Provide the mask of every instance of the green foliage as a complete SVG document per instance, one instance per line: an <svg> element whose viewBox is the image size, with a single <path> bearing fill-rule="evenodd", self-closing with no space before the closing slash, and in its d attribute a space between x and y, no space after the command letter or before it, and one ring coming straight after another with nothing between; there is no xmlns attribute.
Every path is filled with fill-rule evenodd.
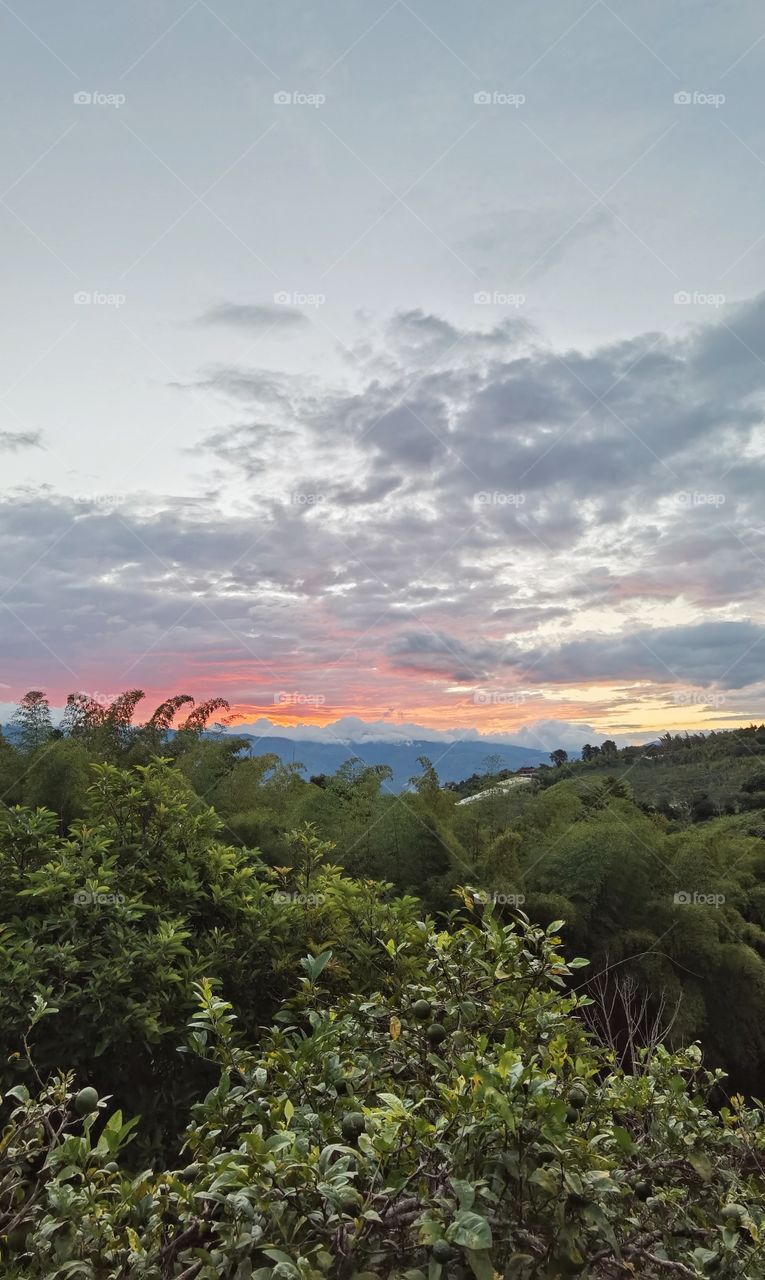
<svg viewBox="0 0 765 1280"><path fill-rule="evenodd" d="M153 1149L162 1149L172 1137L199 1082L199 1066L179 1063L175 1049L194 1000L194 983L204 975L218 980L251 1026L270 1018L280 999L291 991L298 956L332 946L331 981L337 986L351 973L360 990L377 981L378 965L374 941L380 931L401 941L414 927L414 903L402 900L392 907L389 886L350 881L327 860L332 848L304 827L292 840L292 855L278 871L268 868L255 851L230 848L219 840L219 821L210 809L199 805L183 776L164 761L126 771L111 765L96 765L83 816L62 837L55 813L18 807L0 812L0 917L3 921L4 980L0 995L0 1042L4 1060L14 1047L27 1010L36 995L51 998L58 1009L35 1030L38 1067L47 1073L63 1061L151 1121L142 1131Z"/></svg>
<svg viewBox="0 0 765 1280"><path fill-rule="evenodd" d="M747 728L691 734L664 734L658 742L618 749L612 741L605 741L601 747L584 746L581 762L567 762L562 771L565 776L594 780L609 773L626 778L639 802L679 824L703 821L748 809L765 807L765 773L762 768L765 751L765 727L752 725ZM540 776L541 785L551 785L558 781L555 770L547 769Z"/></svg>
<svg viewBox="0 0 765 1280"><path fill-rule="evenodd" d="M0 1228L9 1280L88 1277L92 1280L325 1280L445 1280L470 1275L480 1280L550 1280L579 1273L603 1280L623 1275L655 1280L666 1275L751 1280L762 1276L765 1190L763 1113L737 1098L716 1113L707 1100L720 1079L702 1070L696 1046L674 1054L661 1047L645 1059L640 1074L626 1075L585 1035L579 1015L584 998L565 990L572 977L554 928L502 924L489 913L480 924L456 922L449 933L424 926L421 945L380 943L381 985L376 994L333 997L325 981L332 961L313 957L301 989L283 1006L271 1031L254 1050L227 1002L202 980L188 1034L187 1051L217 1073L215 1082L193 1110L181 1156L169 1167L135 1170L127 1160L133 1129L105 1097L80 1118L74 1080L58 1074L31 1094L22 1085L6 1096L7 1120L0 1160ZM437 1011L446 1035L434 1049L412 1009L422 999Z"/></svg>
<svg viewBox="0 0 765 1280"><path fill-rule="evenodd" d="M268 1023L280 1001L293 991L298 956L333 953L324 979L336 993L350 980L358 991L372 992L379 981L377 940L384 934L400 943L414 927L414 896L448 928L457 884L470 883L477 903L493 901L502 919L510 920L519 904L539 924L565 919L567 941L602 973L615 1048L631 1054L633 1034L611 974L634 980L675 1047L699 1038L708 1063L726 1068L736 1088L762 1096L765 1089L765 796L762 788L765 736L759 728L704 735L667 735L656 745L618 749L612 741L504 790L491 757L482 776L442 789L433 763L424 756L407 792L391 795L386 769L348 760L334 775L306 781L301 763L246 755L246 742L208 727L223 706L179 695L158 707L143 726L135 723L143 695L135 689L107 706L73 694L64 731L37 744L0 740L0 779L6 810L0 817L0 904L7 942L6 984L0 995L0 1050L10 1051L31 997L50 994L60 1010L34 1032L43 1070L65 1063L146 1116L141 1141L151 1151L164 1150L181 1125L205 1070L188 1059L179 1065L174 1047L193 1003L193 982L209 975L249 1027ZM45 717L44 694L29 693L22 714ZM467 807L456 801L487 788Z"/></svg>

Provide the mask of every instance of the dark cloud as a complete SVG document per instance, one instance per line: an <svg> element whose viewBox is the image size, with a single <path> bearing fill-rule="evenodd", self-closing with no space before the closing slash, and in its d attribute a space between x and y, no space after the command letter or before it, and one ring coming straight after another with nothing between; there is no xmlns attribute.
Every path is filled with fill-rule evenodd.
<svg viewBox="0 0 765 1280"><path fill-rule="evenodd" d="M705 688L740 689L761 680L765 666L765 626L749 622L719 621L694 625L641 630L625 636L594 636L569 642L550 651L529 650L511 658L514 666L533 668L535 681L560 683L572 683L621 679L627 671L635 679L678 685L684 682Z"/></svg>
<svg viewBox="0 0 765 1280"><path fill-rule="evenodd" d="M15 452L27 448L42 447L42 434L38 431L22 431L18 432L0 431L0 451Z"/></svg>

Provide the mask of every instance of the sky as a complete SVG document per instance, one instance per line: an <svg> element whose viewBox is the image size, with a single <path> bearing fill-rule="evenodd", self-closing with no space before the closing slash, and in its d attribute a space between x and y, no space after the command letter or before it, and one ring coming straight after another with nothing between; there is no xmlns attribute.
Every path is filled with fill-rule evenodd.
<svg viewBox="0 0 765 1280"><path fill-rule="evenodd" d="M522 743L637 740L667 729L710 729L765 719L765 430L765 117L761 111L765 18L760 4L598 0L334 0L253 4L238 0L137 0L119 8L89 0L0 2L1 95L0 648L0 716L29 688L43 688L57 708L73 690L104 700L137 686L156 702L174 692L228 698L239 722L301 734L478 735Z"/></svg>

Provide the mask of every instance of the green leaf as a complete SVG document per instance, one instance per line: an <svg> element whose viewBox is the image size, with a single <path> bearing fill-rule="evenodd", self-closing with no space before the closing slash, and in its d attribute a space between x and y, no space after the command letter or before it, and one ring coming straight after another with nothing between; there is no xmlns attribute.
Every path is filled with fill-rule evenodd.
<svg viewBox="0 0 765 1280"><path fill-rule="evenodd" d="M477 1280L493 1280L494 1274L494 1270L489 1251L485 1250L478 1251L469 1249L467 1252L468 1261L472 1271Z"/></svg>
<svg viewBox="0 0 765 1280"><path fill-rule="evenodd" d="M709 1157L703 1152L698 1150L689 1153L688 1160L692 1167L705 1183L709 1182L713 1175L713 1167Z"/></svg>
<svg viewBox="0 0 765 1280"><path fill-rule="evenodd" d="M311 982L315 982L321 974L331 958L333 954L331 950L327 950L315 957L308 956L301 960L301 965L309 975Z"/></svg>
<svg viewBox="0 0 765 1280"><path fill-rule="evenodd" d="M589 1204L584 1211L584 1215L587 1220L597 1227L603 1236L611 1246L617 1259L621 1258L618 1242L611 1223L601 1207L596 1204Z"/></svg>
<svg viewBox="0 0 765 1280"><path fill-rule="evenodd" d="M470 1210L474 1204L475 1198L475 1189L472 1184L464 1180L452 1179L452 1185L461 1210Z"/></svg>
<svg viewBox="0 0 765 1280"><path fill-rule="evenodd" d="M530 1176L529 1181L539 1186L549 1194L553 1196L557 1196L559 1192L559 1181L556 1175L550 1170L546 1168L538 1168Z"/></svg>
<svg viewBox="0 0 765 1280"><path fill-rule="evenodd" d="M631 1154L636 1150L636 1145L628 1131L620 1126L614 1126L613 1131L613 1136L620 1149L626 1153Z"/></svg>
<svg viewBox="0 0 765 1280"><path fill-rule="evenodd" d="M4 1096L7 1098L12 1098L22 1103L29 1102L29 1091L25 1085L20 1084L8 1090Z"/></svg>
<svg viewBox="0 0 765 1280"><path fill-rule="evenodd" d="M460 1210L446 1232L446 1238L452 1243L458 1244L467 1249L479 1251L492 1248L492 1235L490 1226L487 1220L478 1214L467 1210Z"/></svg>

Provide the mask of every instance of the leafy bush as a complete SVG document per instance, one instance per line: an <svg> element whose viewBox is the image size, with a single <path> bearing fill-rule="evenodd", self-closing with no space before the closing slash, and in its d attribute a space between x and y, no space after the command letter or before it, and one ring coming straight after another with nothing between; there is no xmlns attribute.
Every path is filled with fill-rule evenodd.
<svg viewBox="0 0 765 1280"><path fill-rule="evenodd" d="M18 808L0 813L0 912L5 978L0 993L0 1050L4 1061L14 1048L34 998L45 998L54 1011L36 1029L35 1059L44 1074L63 1064L85 1074L127 1108L144 1114L143 1142L160 1151L187 1119L188 1105L209 1073L178 1060L176 1049L194 1005L194 983L204 977L219 978L249 1028L270 1020L281 999L294 989L297 961L306 951L331 946L335 957L326 978L339 991L349 975L361 991L377 985L379 965L374 941L380 931L400 939L414 935L417 906L412 899L392 901L388 886L350 880L326 860L332 849L306 828L291 834L291 867L267 868L256 852L228 847L217 838L220 825L212 810L200 806L183 777L164 761L128 770L96 765L85 816L62 838L53 812Z"/></svg>
<svg viewBox="0 0 765 1280"><path fill-rule="evenodd" d="M127 1173L122 1162L133 1133L120 1114L76 1090L70 1076L56 1076L33 1098L18 1086L5 1101L11 1112L0 1157L0 1232L6 1237L6 1275L16 1280L87 1277L91 1280L283 1280L375 1280L442 1280L548 1277L761 1277L764 1264L765 1199L763 1114L735 1099L715 1115L707 1097L720 1078L701 1070L699 1049L644 1053L637 1075L626 1075L589 1041L576 1014L584 998L565 989L580 961L564 962L554 921L548 928L499 924L489 911L481 924L467 923L447 934L421 925L422 944L389 942L380 948L381 988L377 994L332 998L325 981L333 961L328 952L304 959L299 992L281 1010L268 1036L254 1052L237 1030L231 1006L202 981L187 1048L219 1071L218 1084L195 1106L179 1168Z"/></svg>

